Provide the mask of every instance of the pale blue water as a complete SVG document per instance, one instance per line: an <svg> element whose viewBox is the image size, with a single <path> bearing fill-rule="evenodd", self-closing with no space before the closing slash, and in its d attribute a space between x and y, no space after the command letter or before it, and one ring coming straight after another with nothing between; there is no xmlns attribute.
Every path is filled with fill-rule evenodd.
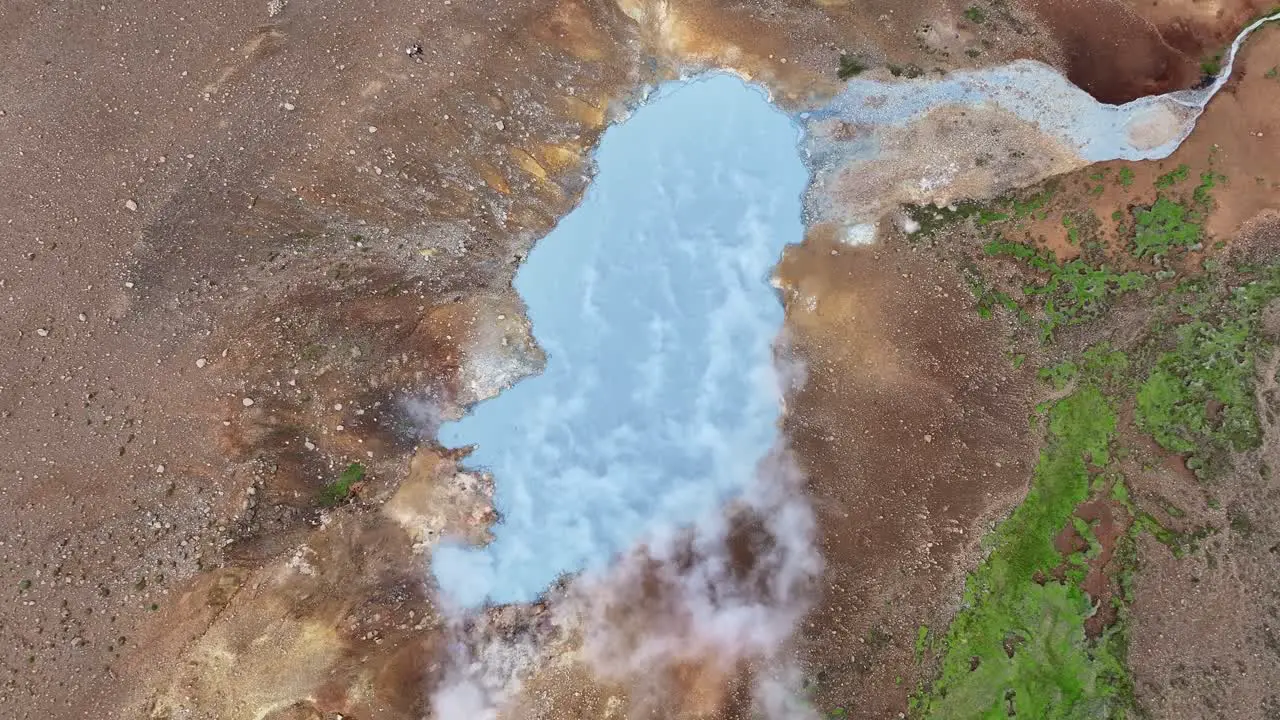
<svg viewBox="0 0 1280 720"><path fill-rule="evenodd" d="M781 397L771 350L784 314L768 278L785 245L802 240L801 198L810 177L799 155L800 129L757 88L726 74L666 85L624 122L606 131L596 155L598 172L583 202L531 251L513 284L527 304L534 335L548 355L545 371L476 406L470 415L439 430L444 446L478 445L465 464L494 473L496 506L502 516L489 547L440 546L433 554L432 568L443 594L462 605L532 601L562 574L601 567L642 539L687 525L715 512L752 482L757 464L775 444Z"/></svg>
<svg viewBox="0 0 1280 720"><path fill-rule="evenodd" d="M990 105L1000 107L1056 138L1089 162L1163 159L1172 153L1192 131L1195 120L1230 77L1238 50L1247 37L1267 22L1280 20L1280 12L1257 19L1241 31L1227 50L1220 73L1208 87L1140 98L1121 105L1101 104L1049 66L1026 59L1009 64L913 81L887 83L865 79L853 79L829 105L808 115L812 118L839 117L867 125L900 125L915 121L934 109L947 105L973 106ZM1160 115L1175 117L1174 130L1163 143L1135 146L1129 131ZM860 155L872 156L877 148L867 146Z"/></svg>
<svg viewBox="0 0 1280 720"><path fill-rule="evenodd" d="M595 156L599 171L583 203L533 248L514 283L527 305L535 336L548 355L545 373L523 381L439 430L445 446L478 445L466 464L493 472L500 521L493 543L483 549L444 544L432 556L433 571L444 596L463 606L533 601L562 574L599 568L640 541L677 530L715 512L752 482L757 464L775 444L781 399L770 348L782 323L782 308L767 279L784 246L802 239L801 198L810 178L798 151L801 130L755 87L724 74L664 86L627 121L607 131ZM1180 145L1204 107L1226 81L1237 50L1247 35L1277 14L1246 27L1229 49L1225 70L1210 87L1141 99L1119 106L1100 104L1048 67L1031 61L907 82L852 81L827 107L802 115L809 122L837 116L864 125L903 125L942 105L995 105L1036 126L1088 161L1164 158ZM807 150L811 167L826 168L875 157L881 150L873 136L842 144L814 141ZM1158 120L1167 128L1136 147L1131 130Z"/></svg>

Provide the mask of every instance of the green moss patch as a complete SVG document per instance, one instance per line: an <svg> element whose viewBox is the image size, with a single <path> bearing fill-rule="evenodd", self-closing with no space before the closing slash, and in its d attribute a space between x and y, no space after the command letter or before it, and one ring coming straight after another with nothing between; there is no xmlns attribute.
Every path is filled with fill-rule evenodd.
<svg viewBox="0 0 1280 720"><path fill-rule="evenodd" d="M335 480L325 485L322 489L317 500L322 507L333 507L339 505L351 496L355 485L364 479L366 472L364 466L358 462L352 462L344 469Z"/></svg>
<svg viewBox="0 0 1280 720"><path fill-rule="evenodd" d="M1052 543L1058 532L1072 524L1073 510L1089 496L1094 467L1109 463L1109 447L1116 429L1116 414L1110 402L1098 387L1088 383L1052 405L1048 412L1048 435L1026 500L994 531L989 558L966 582L963 604L942 642L941 671L932 688L913 699L916 714L928 718L1000 718L1011 717L1058 718L1107 717L1127 703L1124 661L1107 637L1092 642L1085 636L1084 621L1094 612L1090 599L1075 583L1054 581L1051 573L1065 560Z"/></svg>
<svg viewBox="0 0 1280 720"><path fill-rule="evenodd" d="M1280 267L1257 271L1253 279L1231 288L1216 289L1193 285L1179 294L1178 312L1190 318L1172 330L1173 348L1159 354L1153 368L1138 392L1136 422L1165 449L1193 455L1187 464L1203 476L1212 462L1228 451L1242 451L1257 447L1261 439L1254 395L1255 359L1262 342L1258 333L1261 311L1271 300L1280 297Z"/></svg>

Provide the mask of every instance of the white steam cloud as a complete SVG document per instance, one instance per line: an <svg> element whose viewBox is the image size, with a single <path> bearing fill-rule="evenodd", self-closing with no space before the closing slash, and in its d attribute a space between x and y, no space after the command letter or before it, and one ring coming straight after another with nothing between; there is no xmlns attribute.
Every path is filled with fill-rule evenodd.
<svg viewBox="0 0 1280 720"><path fill-rule="evenodd" d="M522 680L546 665L550 655L571 648L586 670L601 683L625 688L635 717L661 706L677 714L680 704L713 702L750 667L756 713L766 720L816 720L815 711L798 696L799 675L786 653L798 624L809 610L823 562L814 545L814 517L803 489L803 479L790 453L780 449L767 457L754 481L732 507L682 531L663 532L603 570L580 575L547 599L541 622L511 618L530 612L525 605L477 612L456 621L447 670L431 701L436 720L497 720L503 706L519 693ZM696 688L682 687L675 671L696 666L705 684Z"/></svg>

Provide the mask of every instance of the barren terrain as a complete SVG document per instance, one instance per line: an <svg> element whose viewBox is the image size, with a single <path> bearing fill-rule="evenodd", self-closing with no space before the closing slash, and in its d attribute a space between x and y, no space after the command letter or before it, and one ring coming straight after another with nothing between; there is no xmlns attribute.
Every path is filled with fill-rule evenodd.
<svg viewBox="0 0 1280 720"><path fill-rule="evenodd" d="M592 144L647 84L699 69L728 66L764 83L788 109L804 108L836 92L841 53L888 77L913 67L926 74L1029 57L1050 62L1095 96L1111 102L1198 83L1202 59L1218 51L1262 3L993 2L977 17L959 2L766 2L535 0L495 3L377 1L55 4L23 0L0 7L0 318L0 589L0 716L18 718L422 718L453 632L429 602L423 553L443 533L483 540L492 517L483 480L464 473L431 439L438 420L537 369L540 359L509 281L523 255L576 201L588 181ZM925 672L912 656L917 626L946 626L984 535L1024 494L1039 441L1026 422L1040 391L1011 361L1009 327L979 319L961 273L886 225L881 244L850 248L819 227L781 263L789 340L809 371L806 386L789 401L786 429L807 475L827 570L794 651L821 705L845 705L851 717L894 717ZM1275 680L1275 598L1262 591L1237 598L1230 583L1264 569L1275 542L1269 490L1243 481L1220 493L1219 522L1238 505L1256 530L1216 536L1205 558L1230 558L1203 572L1143 544L1143 572L1136 581L1134 663L1139 696L1161 717L1246 717ZM1230 177L1207 227L1226 241L1276 207L1279 81L1266 75L1280 60L1275 27L1250 44L1231 87L1213 103L1187 145L1165 164L1132 164L1137 189L1181 163ZM631 689L583 678L569 660L532 679L524 702L546 717L597 717ZM691 669L677 671L667 717L738 717L737 676ZM492 633L531 638L554 634L541 606L494 611ZM347 504L324 508L324 487L354 460L369 469ZM1214 637L1211 673L1169 658L1181 646ZM1118 189L1087 195L1089 169L1062 180L1080 185L1079 204L1116 205ZM1230 600L1239 624L1222 633L1212 619ZM1266 664L1232 665L1248 654L1272 654Z"/></svg>

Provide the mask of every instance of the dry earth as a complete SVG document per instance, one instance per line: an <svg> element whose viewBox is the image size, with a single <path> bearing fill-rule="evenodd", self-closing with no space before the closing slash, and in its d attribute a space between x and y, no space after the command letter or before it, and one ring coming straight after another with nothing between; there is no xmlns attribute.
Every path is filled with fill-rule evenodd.
<svg viewBox="0 0 1280 720"><path fill-rule="evenodd" d="M726 64L761 80L794 107L831 93L840 52L929 72L1032 56L1056 63L1097 96L1113 100L1196 82L1199 56L1231 36L1257 3L992 3L978 24L956 2L676 3L529 0L497 3L375 1L54 4L21 0L0 7L0 233L0 331L0 576L0 715L7 717L420 718L446 636L425 595L421 551L443 531L485 537L484 488L428 442L433 422L538 366L509 278L526 249L570 208L586 183L586 152L642 85L691 68ZM869 718L903 707L910 628L945 618L979 535L1026 483L1025 380L1011 371L994 330L969 326L964 291L947 271L895 244L851 251L817 233L788 259L789 324L813 374L788 425L811 479L830 573L798 649L826 699L864 698ZM355 458L372 470L354 503L331 512L316 507L320 486ZM539 607L495 618L495 632L533 633ZM1238 141L1239 116L1207 117L1199 136ZM1257 73L1247 73L1228 102L1266 107ZM1268 196L1242 193L1240 218ZM479 361L511 347L497 367ZM546 697L573 697L553 682Z"/></svg>

